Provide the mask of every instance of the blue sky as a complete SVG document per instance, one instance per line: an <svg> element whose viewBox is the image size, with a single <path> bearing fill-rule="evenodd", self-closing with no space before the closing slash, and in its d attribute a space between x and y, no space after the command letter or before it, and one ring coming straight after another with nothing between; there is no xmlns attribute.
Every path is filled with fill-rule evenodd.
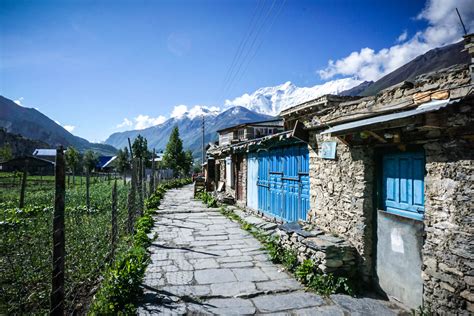
<svg viewBox="0 0 474 316"><path fill-rule="evenodd" d="M435 32L446 27L442 14L448 14L435 6L441 0L425 1L282 1L278 0L252 1L130 1L41 1L1 0L0 5L0 94L19 102L24 106L37 108L46 115L73 130L74 134L94 141L105 140L126 117L130 122L141 115L148 124L166 119L177 105L193 105L222 106L225 101L266 86L271 86L291 81L298 86L311 86L342 77L355 76L361 79L375 79L395 66L405 62L414 54L459 38L459 33L439 35ZM257 21L251 29L253 35L259 34L252 49L247 49L242 56L249 56L240 69L246 73L236 74L234 80L223 88L223 84L239 45L247 32L251 21ZM468 0L458 0L468 16L468 26L472 20ZM439 27L429 34L430 27ZM454 1L444 0L447 5Z"/></svg>

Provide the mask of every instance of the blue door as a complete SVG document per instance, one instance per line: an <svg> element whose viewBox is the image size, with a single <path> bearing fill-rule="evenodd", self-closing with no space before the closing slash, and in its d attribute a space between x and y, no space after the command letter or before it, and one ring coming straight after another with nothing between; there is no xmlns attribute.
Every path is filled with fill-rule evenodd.
<svg viewBox="0 0 474 316"><path fill-rule="evenodd" d="M307 146L304 147L300 147L298 155L298 165L299 187L299 210L298 219L306 220L307 213L310 208L310 190L309 167L309 152Z"/></svg>
<svg viewBox="0 0 474 316"><path fill-rule="evenodd" d="M258 209L272 216L288 221L305 220L309 207L309 155L307 146L293 146L270 150L267 152L260 152L258 156Z"/></svg>
<svg viewBox="0 0 474 316"><path fill-rule="evenodd" d="M424 185L425 163L425 158L423 152L408 152L406 153L388 154L383 157L383 171L382 190L383 204L385 211L399 215L419 220L423 220L424 208Z"/></svg>
<svg viewBox="0 0 474 316"><path fill-rule="evenodd" d="M269 192L269 157L268 152L261 151L258 155L258 178L257 182L258 198L258 209L266 213L270 213Z"/></svg>

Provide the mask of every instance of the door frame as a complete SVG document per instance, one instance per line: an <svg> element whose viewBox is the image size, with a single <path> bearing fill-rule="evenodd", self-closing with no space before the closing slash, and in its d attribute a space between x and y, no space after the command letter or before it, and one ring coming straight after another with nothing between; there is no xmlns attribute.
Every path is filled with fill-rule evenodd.
<svg viewBox="0 0 474 316"><path fill-rule="evenodd" d="M377 274L378 240L377 232L378 228L378 223L379 211L384 211L383 208L384 203L383 198L383 192L382 188L383 182L383 159L384 155L401 153L402 152L422 152L426 158L426 153L422 145L406 145L404 151L400 150L395 144L390 146L375 146L373 154L374 169L373 176L373 181L374 185L372 197L372 210L373 214L372 219L372 266L371 270L372 274L372 285L377 292L382 295L385 299L389 299L388 295L382 289L379 284L379 279ZM425 220L416 220L412 218L404 217L403 216L390 213L393 216L399 216L403 218L415 221L423 222ZM425 161L425 178L426 176L426 159ZM426 194L426 190L424 190L424 194Z"/></svg>

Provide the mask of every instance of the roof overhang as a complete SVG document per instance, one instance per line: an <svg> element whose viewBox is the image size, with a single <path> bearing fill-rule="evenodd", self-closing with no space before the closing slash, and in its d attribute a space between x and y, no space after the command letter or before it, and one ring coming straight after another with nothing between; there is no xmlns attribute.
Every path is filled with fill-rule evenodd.
<svg viewBox="0 0 474 316"><path fill-rule="evenodd" d="M419 115L425 113L437 111L448 106L449 105L460 101L460 99L452 100L449 99L445 100L436 100L425 103L412 110L407 111L388 114L355 121L331 127L321 132L322 135L327 134L336 135L340 135L351 131L355 131L367 128L368 127L379 124Z"/></svg>

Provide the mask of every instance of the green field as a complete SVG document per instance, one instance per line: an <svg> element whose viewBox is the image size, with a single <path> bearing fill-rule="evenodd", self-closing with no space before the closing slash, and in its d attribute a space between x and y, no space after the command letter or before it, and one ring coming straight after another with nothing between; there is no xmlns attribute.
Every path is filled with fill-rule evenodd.
<svg viewBox="0 0 474 316"><path fill-rule="evenodd" d="M35 176L28 177L25 196L25 207L19 210L20 180L13 182L11 174L0 173L0 229L1 233L0 246L0 314L41 313L49 313L49 296L51 285L52 255L52 223L54 195L54 180L52 176L44 177ZM66 309L69 313L75 311L80 313L91 298L91 291L97 284L102 271L110 258L111 244L111 197L113 181L102 179L93 180L90 187L91 209L86 208L85 179L80 186L80 178L76 176L76 185L72 186L72 178L66 191L65 234L66 241L65 276ZM117 218L119 234L122 246L126 246L127 188L122 182L118 180L118 211Z"/></svg>

